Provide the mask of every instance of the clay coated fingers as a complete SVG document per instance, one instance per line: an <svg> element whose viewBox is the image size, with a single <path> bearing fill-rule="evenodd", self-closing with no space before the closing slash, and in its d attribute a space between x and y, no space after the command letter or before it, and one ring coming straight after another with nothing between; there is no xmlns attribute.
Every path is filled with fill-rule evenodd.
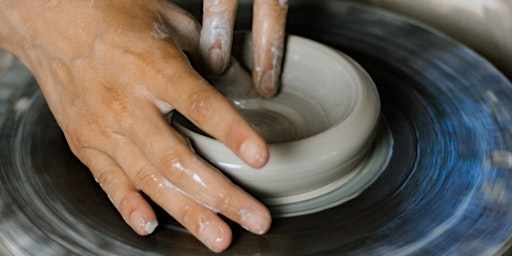
<svg viewBox="0 0 512 256"><path fill-rule="evenodd" d="M215 74L219 74L223 72L229 64L231 52L234 24L236 14L237 4L237 0L204 0L203 13L203 26L201 32L201 39L200 44L201 52L206 69Z"/></svg>
<svg viewBox="0 0 512 256"><path fill-rule="evenodd" d="M254 198L236 186L217 170L195 155L186 141L163 120L160 115L146 115L145 125L134 130L129 136L141 151L148 163L156 170L158 174L165 178L168 182L163 181L164 186L170 186L180 191L196 202L213 211L221 214L245 227L250 231L257 234L265 233L270 226L271 218L268 209ZM152 181L151 175L141 175L134 180L148 180L139 187L147 193L155 186L160 186L161 181ZM116 158L119 162L130 161L131 157L125 157L123 151ZM145 165L140 165L139 170L145 169ZM129 166L137 166L137 163L133 163Z"/></svg>
<svg viewBox="0 0 512 256"><path fill-rule="evenodd" d="M155 214L148 202L143 198L139 191L132 183L118 164L108 155L100 151L92 149L84 149L77 154L84 163L88 166L96 180L100 185L123 218L132 229L139 235L148 235L152 233L158 225Z"/></svg>
<svg viewBox="0 0 512 256"><path fill-rule="evenodd" d="M253 32L254 60L253 77L256 89L261 95L268 97L274 96L278 89L282 63L284 46L286 18L288 7L288 0L254 0Z"/></svg>

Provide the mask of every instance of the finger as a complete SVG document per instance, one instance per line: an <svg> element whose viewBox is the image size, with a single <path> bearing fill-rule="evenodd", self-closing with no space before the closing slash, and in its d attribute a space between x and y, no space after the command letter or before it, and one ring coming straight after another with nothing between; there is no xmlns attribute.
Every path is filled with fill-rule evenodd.
<svg viewBox="0 0 512 256"><path fill-rule="evenodd" d="M268 97L275 95L278 89L283 55L285 32L286 16L288 8L287 0L255 0L254 7L253 30L254 61L253 76L255 87L261 95Z"/></svg>
<svg viewBox="0 0 512 256"><path fill-rule="evenodd" d="M237 6L237 0L204 0L203 13L203 26L201 32L201 39L200 44L201 52L206 69L210 72L217 74L223 73L229 63L230 58L235 18Z"/></svg>
<svg viewBox="0 0 512 256"><path fill-rule="evenodd" d="M271 217L268 209L254 198L232 183L225 176L194 154L184 139L175 131L158 115L147 115L145 125L133 130L130 136L152 166L175 186L186 193L191 198L208 208L220 213L243 226L253 233L262 234L266 232L270 226ZM130 161L120 154L119 161Z"/></svg>
<svg viewBox="0 0 512 256"><path fill-rule="evenodd" d="M80 157L90 169L93 175L102 188L106 193L113 204L127 223L134 231L140 235L148 235L152 233L158 225L157 219L155 214L148 202L143 198L138 189L134 186L120 167L113 159L104 153L96 150L89 149L85 149L78 153Z"/></svg>
<svg viewBox="0 0 512 256"><path fill-rule="evenodd" d="M231 103L209 84L189 66L182 64L181 67L173 67L180 72L174 72L168 81L180 81L178 90L175 85L164 84L154 87L153 95L159 95L161 100L168 102L173 102L173 107L185 116L197 126L207 133L216 138L224 144L249 165L256 168L264 166L268 160L268 149L265 142L254 129L251 125L247 123Z"/></svg>
<svg viewBox="0 0 512 256"><path fill-rule="evenodd" d="M146 156L141 153L134 144L127 140L120 139L117 146L122 145L123 150L118 150L116 156L121 166L125 171L130 180L143 191L156 203L172 216L195 236L207 246L214 251L221 251L228 247L231 242L231 231L225 222L211 210L209 206L205 205L190 195L189 190L183 190L174 185L174 183L162 176L145 158ZM182 177L175 177L179 180L182 179L187 180ZM195 187L194 183L189 187Z"/></svg>

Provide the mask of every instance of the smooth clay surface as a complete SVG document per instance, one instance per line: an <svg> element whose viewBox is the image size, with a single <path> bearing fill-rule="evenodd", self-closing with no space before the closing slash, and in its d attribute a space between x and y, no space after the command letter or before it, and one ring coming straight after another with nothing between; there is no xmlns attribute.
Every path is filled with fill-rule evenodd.
<svg viewBox="0 0 512 256"><path fill-rule="evenodd" d="M380 104L378 92L372 80L358 64L346 55L336 50L307 39L295 36L288 36L280 92L273 99L265 99L250 94L250 88L235 89L239 84L244 87L248 87L243 74L238 76L242 81L238 83L231 73L227 79L230 83L211 82L231 100L249 122L259 131L269 144L270 152L270 160L264 168L256 170L247 166L223 145L214 139L186 128L188 124L178 119L173 124L190 138L194 147L199 154L221 170L237 183L270 205L281 205L292 204L321 196L343 186L355 176L372 145L380 115ZM240 34L235 41L234 51L243 65L251 63L251 55L250 34ZM251 65L245 65L249 70Z"/></svg>

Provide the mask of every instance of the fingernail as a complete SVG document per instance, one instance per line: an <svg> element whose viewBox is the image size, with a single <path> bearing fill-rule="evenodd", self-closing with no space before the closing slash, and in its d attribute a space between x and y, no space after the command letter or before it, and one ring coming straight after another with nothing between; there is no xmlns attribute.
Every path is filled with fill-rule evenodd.
<svg viewBox="0 0 512 256"><path fill-rule="evenodd" d="M215 74L219 74L223 72L224 60L223 55L221 49L213 47L208 50L207 65L208 70L213 73Z"/></svg>
<svg viewBox="0 0 512 256"><path fill-rule="evenodd" d="M131 216L131 220L132 224L140 234L152 234L158 225L158 221L156 220L150 220L148 221L146 215L139 211L134 211Z"/></svg>
<svg viewBox="0 0 512 256"><path fill-rule="evenodd" d="M241 211L241 216L242 226L249 231L255 234L259 235L263 234L268 231L269 225L269 221L270 217L266 215L260 213L244 210Z"/></svg>
<svg viewBox="0 0 512 256"><path fill-rule="evenodd" d="M220 250L216 249L216 246L223 243L225 237L225 233L223 229L218 226L217 224L209 222L204 222L206 223L200 223L200 231L199 229L201 239L206 246L211 250L215 252L220 252Z"/></svg>
<svg viewBox="0 0 512 256"><path fill-rule="evenodd" d="M258 144L248 140L243 143L240 150L241 150L241 155L244 160L249 162L251 166L256 167L260 167L264 165L267 161L267 155L265 149L263 148Z"/></svg>
<svg viewBox="0 0 512 256"><path fill-rule="evenodd" d="M274 76L274 72L270 71L267 71L267 72L263 77L259 85L259 90L262 95L266 97L269 97L274 96L277 90L277 81L276 81Z"/></svg>

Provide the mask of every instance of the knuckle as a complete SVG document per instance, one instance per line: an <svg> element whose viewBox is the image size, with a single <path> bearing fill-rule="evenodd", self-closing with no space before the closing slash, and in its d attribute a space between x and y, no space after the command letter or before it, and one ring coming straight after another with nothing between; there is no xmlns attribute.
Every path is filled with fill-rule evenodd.
<svg viewBox="0 0 512 256"><path fill-rule="evenodd" d="M215 207L217 210L218 208L220 212L225 213L232 211L232 200L233 198L231 194L227 193L219 193L214 203L216 205Z"/></svg>
<svg viewBox="0 0 512 256"><path fill-rule="evenodd" d="M184 154L179 153L175 151L167 152L167 155L160 160L158 164L158 170L166 177L174 181L179 181L186 180L189 172L183 160L182 161Z"/></svg>
<svg viewBox="0 0 512 256"><path fill-rule="evenodd" d="M139 167L135 174L134 179L135 177L135 183L138 189L142 190L143 191L148 192L155 188L160 184L161 184L161 178L157 177L159 176L153 172L150 167L146 166L141 166L143 167Z"/></svg>
<svg viewBox="0 0 512 256"><path fill-rule="evenodd" d="M140 193L135 192L131 192L133 193L126 193L121 196L119 200L119 201L114 200L114 205L123 216L130 216L137 206L137 202L141 197Z"/></svg>
<svg viewBox="0 0 512 256"><path fill-rule="evenodd" d="M180 219L181 219L181 224L182 222L184 226L190 226L190 225L195 222L193 220L194 216L192 213L191 206L189 205L185 205L181 207L180 207L177 212L178 216L174 216Z"/></svg>
<svg viewBox="0 0 512 256"><path fill-rule="evenodd" d="M110 97L110 101L109 108L115 122L119 124L121 127L125 128L132 127L132 126L135 122L134 118L130 109L130 104L127 98L121 95L116 94L118 95L113 95Z"/></svg>
<svg viewBox="0 0 512 256"><path fill-rule="evenodd" d="M79 124L72 122L66 122L62 125L62 129L66 140L70 148L74 154L78 156L84 154L86 150L95 146L96 140L99 135L97 133L97 129L96 125L92 124L87 121L84 123ZM91 136L91 133L95 133L96 136Z"/></svg>
<svg viewBox="0 0 512 256"><path fill-rule="evenodd" d="M190 118L192 122L196 124L197 126L201 126L208 118L212 116L212 112L216 99L215 95L211 92L206 90L201 90L192 94L187 104L188 114L188 118Z"/></svg>
<svg viewBox="0 0 512 256"><path fill-rule="evenodd" d="M117 177L114 172L110 171L103 171L96 177L97 181L104 191L108 194L114 199L116 198L115 195L116 195L115 186L117 178Z"/></svg>
<svg viewBox="0 0 512 256"><path fill-rule="evenodd" d="M179 219L183 226L187 228L191 232L195 235L199 235L203 230L203 225L206 221L206 220L211 218L210 216L211 212L201 206L197 205L195 203L193 204L183 206L179 212Z"/></svg>

